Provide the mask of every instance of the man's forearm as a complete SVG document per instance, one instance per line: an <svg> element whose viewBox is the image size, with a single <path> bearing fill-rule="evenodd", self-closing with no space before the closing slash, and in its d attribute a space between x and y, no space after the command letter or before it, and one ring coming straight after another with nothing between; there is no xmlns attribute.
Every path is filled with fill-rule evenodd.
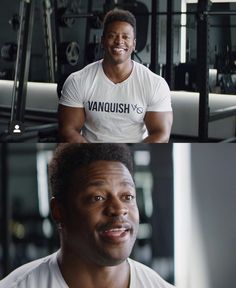
<svg viewBox="0 0 236 288"><path fill-rule="evenodd" d="M88 143L88 142L85 137L82 136L80 132L79 132L75 129L67 129L65 132L65 129L61 129L60 131L59 129L60 142L77 143Z"/></svg>
<svg viewBox="0 0 236 288"><path fill-rule="evenodd" d="M169 134L165 133L154 133L146 137L143 141L143 143L168 143L169 141Z"/></svg>
<svg viewBox="0 0 236 288"><path fill-rule="evenodd" d="M170 137L171 129L173 121L173 115L172 111L168 111L170 112L147 112L145 116L145 121L146 127L148 131L149 136L144 139L143 142L146 143L168 143Z"/></svg>

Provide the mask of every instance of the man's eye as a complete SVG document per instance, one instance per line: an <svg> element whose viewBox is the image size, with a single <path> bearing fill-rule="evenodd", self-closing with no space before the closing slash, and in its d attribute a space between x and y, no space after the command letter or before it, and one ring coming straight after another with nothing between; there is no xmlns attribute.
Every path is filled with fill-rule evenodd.
<svg viewBox="0 0 236 288"><path fill-rule="evenodd" d="M94 196L93 199L94 202L103 201L105 198L103 196L97 195L98 196Z"/></svg>
<svg viewBox="0 0 236 288"><path fill-rule="evenodd" d="M126 201L131 201L136 198L135 197L134 195L125 195L124 198Z"/></svg>

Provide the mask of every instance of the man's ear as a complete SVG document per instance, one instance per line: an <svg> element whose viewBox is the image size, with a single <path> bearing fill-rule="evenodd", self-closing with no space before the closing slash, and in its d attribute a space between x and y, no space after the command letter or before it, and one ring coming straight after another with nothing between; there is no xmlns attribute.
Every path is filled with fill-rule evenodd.
<svg viewBox="0 0 236 288"><path fill-rule="evenodd" d="M56 224L62 224L64 219L63 214L63 208L62 206L55 197L52 197L50 201L51 213L52 217Z"/></svg>
<svg viewBox="0 0 236 288"><path fill-rule="evenodd" d="M134 47L133 51L135 51L136 47L136 39L135 37L134 41L133 45L134 43Z"/></svg>

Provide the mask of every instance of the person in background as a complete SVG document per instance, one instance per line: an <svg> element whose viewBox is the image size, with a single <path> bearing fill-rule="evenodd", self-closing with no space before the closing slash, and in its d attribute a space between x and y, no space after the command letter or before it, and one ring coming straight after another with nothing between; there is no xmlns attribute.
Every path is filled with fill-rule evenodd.
<svg viewBox="0 0 236 288"><path fill-rule="evenodd" d="M155 74L143 65L132 60L131 57L136 45L136 20L133 14L128 11L116 9L107 13L104 19L104 27L101 41L104 49L104 58L87 66L81 70L73 73L68 77L63 86L58 110L59 114L59 128L60 140L64 142L76 142L80 143L91 142L106 142L113 143L117 142L128 143L140 142L153 143L161 143L169 141L173 118L169 88L165 80L160 76Z"/></svg>

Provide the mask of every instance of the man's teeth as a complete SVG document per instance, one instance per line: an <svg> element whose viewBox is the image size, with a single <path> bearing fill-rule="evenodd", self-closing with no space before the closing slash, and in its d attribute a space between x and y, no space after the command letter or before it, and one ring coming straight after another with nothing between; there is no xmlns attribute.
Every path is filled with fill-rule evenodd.
<svg viewBox="0 0 236 288"><path fill-rule="evenodd" d="M121 52L121 51L125 51L125 49L121 48L114 48L114 51Z"/></svg>
<svg viewBox="0 0 236 288"><path fill-rule="evenodd" d="M107 232L121 232L119 231L123 232L127 230L124 228L113 228L115 229L111 229L104 231Z"/></svg>

